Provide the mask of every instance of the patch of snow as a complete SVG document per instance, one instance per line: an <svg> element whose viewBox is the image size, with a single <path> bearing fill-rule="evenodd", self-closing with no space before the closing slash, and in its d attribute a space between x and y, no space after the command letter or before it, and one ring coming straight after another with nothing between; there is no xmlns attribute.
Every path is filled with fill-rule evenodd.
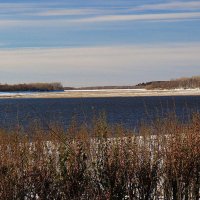
<svg viewBox="0 0 200 200"><path fill-rule="evenodd" d="M130 91L130 92L132 91L135 92L133 91L137 92L142 91L140 92L148 91L145 89L96 89L92 90L93 89L89 90L64 90L64 92L117 92Z"/></svg>

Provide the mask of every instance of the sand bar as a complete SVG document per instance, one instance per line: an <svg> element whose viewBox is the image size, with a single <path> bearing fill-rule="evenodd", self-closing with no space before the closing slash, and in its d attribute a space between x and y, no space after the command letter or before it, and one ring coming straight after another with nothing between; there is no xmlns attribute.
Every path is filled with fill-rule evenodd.
<svg viewBox="0 0 200 200"><path fill-rule="evenodd" d="M107 89L105 90L68 90L61 92L9 92L0 92L0 97L1 99L6 98L76 98L95 97L130 97L151 96L195 96L200 95L200 89L185 89L165 90L155 90L135 89Z"/></svg>

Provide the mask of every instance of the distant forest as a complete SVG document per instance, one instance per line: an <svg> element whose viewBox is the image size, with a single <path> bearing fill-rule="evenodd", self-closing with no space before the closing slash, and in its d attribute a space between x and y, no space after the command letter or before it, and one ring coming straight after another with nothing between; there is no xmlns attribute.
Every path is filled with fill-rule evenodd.
<svg viewBox="0 0 200 200"><path fill-rule="evenodd" d="M32 91L34 92L39 91L43 92L41 91L63 91L64 89L61 83L54 82L56 83L38 83L22 84L17 84L13 85L5 84L0 84L0 92L8 92L25 91Z"/></svg>
<svg viewBox="0 0 200 200"><path fill-rule="evenodd" d="M189 78L185 77L177 79L173 79L169 81L155 81L151 82L141 83L135 86L138 88L142 88L150 90L153 89L177 89L182 88L187 89L191 88L192 89L196 88L200 88L200 76L196 76Z"/></svg>
<svg viewBox="0 0 200 200"><path fill-rule="evenodd" d="M156 81L140 83L136 85L128 86L103 86L85 87L76 88L70 87L66 87L63 89L68 90L92 90L115 89L145 89L149 90L154 89L172 89L185 88L183 89L192 88L200 88L200 76L196 76L189 78L185 77L177 79L173 79L169 81Z"/></svg>
<svg viewBox="0 0 200 200"><path fill-rule="evenodd" d="M87 87L73 88L75 90L97 90L112 89L134 89L137 87L133 86L95 86L93 87Z"/></svg>
<svg viewBox="0 0 200 200"><path fill-rule="evenodd" d="M17 84L13 85L5 84L0 84L0 92L4 92L25 91L42 91L40 92L47 91L54 91L75 90L94 90L99 89L97 90L110 89L145 89L149 90L156 89L175 89L182 88L186 89L193 88L200 88L200 76L196 76L189 78L185 77L177 79L173 79L169 81L156 81L140 83L136 85L128 86L103 86L85 87L81 87L77 88L73 87L63 87L61 83L57 82L49 83L43 83Z"/></svg>

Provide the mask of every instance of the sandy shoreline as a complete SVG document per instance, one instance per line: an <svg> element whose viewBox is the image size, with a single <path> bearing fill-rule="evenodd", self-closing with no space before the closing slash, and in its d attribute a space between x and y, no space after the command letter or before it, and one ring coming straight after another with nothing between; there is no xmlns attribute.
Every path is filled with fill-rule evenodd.
<svg viewBox="0 0 200 200"><path fill-rule="evenodd" d="M200 95L200 89L186 89L166 90L155 90L135 89L109 89L105 90L78 90L80 91L69 90L62 92L34 92L25 93L21 92L15 93L6 93L2 92L0 93L0 97L1 99L6 98L76 98L97 97L130 97L151 96L195 96Z"/></svg>

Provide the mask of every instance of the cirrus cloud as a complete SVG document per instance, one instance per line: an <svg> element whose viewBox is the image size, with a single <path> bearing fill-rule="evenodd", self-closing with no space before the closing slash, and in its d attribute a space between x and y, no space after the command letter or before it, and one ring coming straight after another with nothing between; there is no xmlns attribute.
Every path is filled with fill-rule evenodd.
<svg viewBox="0 0 200 200"><path fill-rule="evenodd" d="M149 4L137 6L131 10L138 11L155 10L199 10L200 8L200 2L198 1L190 1L186 2L180 1L177 1L173 2L162 3L156 4L157 3L152 4Z"/></svg>

